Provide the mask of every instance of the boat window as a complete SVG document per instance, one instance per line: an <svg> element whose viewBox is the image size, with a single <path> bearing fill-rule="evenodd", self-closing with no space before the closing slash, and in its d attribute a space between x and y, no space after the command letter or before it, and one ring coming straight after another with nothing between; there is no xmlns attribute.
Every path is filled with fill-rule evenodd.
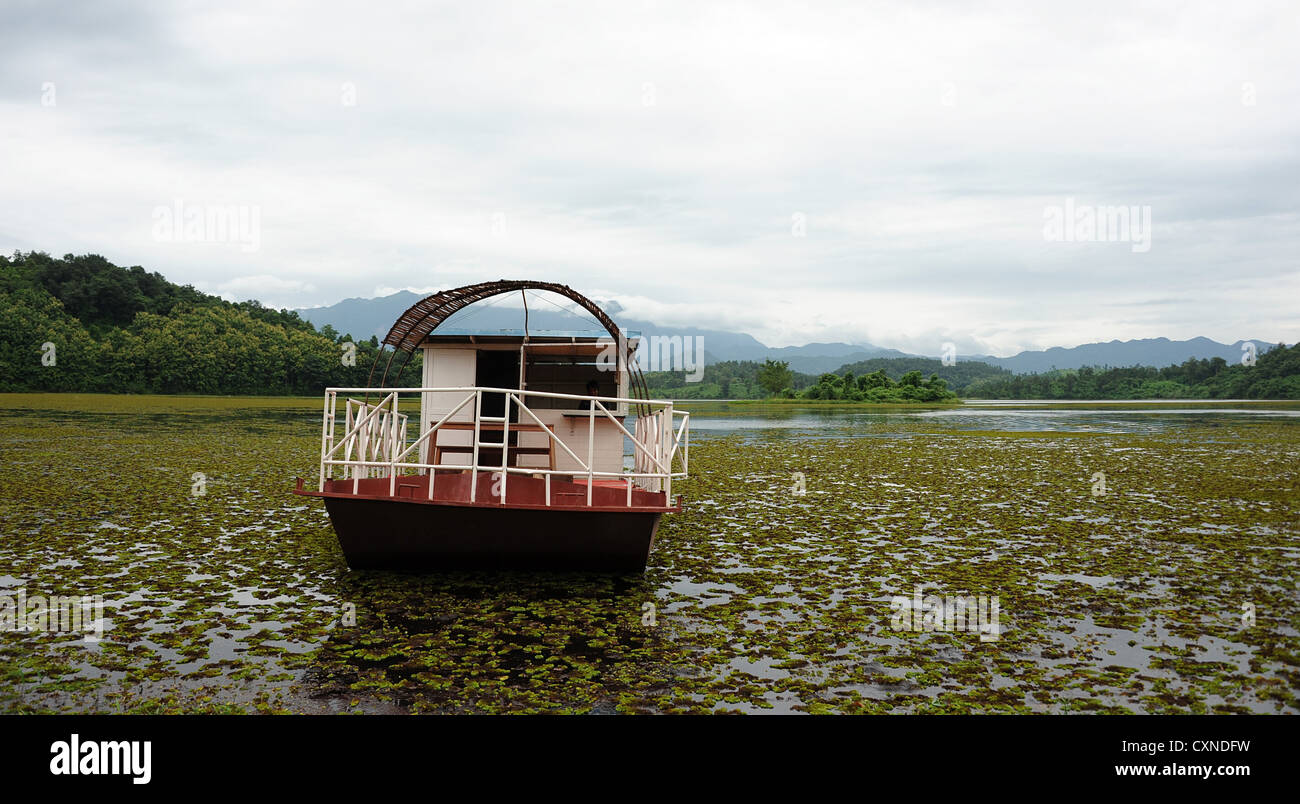
<svg viewBox="0 0 1300 804"><path fill-rule="evenodd" d="M613 372L600 370L593 356L565 354L537 354L529 354L525 374L525 382L528 390L581 395L588 395L587 383L594 380L598 383L598 396L618 396L616 376ZM540 409L577 409L579 403L570 400L533 397L528 399L529 406Z"/></svg>

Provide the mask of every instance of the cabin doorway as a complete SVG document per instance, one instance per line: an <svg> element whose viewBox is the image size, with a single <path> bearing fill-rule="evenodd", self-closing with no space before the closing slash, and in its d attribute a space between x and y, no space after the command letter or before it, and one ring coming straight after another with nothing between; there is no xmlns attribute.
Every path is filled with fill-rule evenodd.
<svg viewBox="0 0 1300 804"><path fill-rule="evenodd" d="M476 382L477 386L517 389L519 384L519 352L512 350L478 350L476 362ZM505 395L498 393L484 393L482 399L482 415L501 417L505 410ZM510 421L518 422L518 405L512 405Z"/></svg>

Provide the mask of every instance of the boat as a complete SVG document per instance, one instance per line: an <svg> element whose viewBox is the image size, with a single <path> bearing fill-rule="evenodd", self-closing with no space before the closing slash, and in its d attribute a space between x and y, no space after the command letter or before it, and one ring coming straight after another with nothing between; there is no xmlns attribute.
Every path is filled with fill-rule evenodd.
<svg viewBox="0 0 1300 804"><path fill-rule="evenodd" d="M325 388L318 479L314 485L299 477L294 494L322 499L348 565L353 569L428 570L459 568L532 568L634 572L645 570L662 515L683 511L682 498L672 494L673 480L687 477L689 454L689 413L675 409L671 400L651 400L635 354L641 337L622 330L594 302L565 285L524 280L500 280L434 293L402 313L385 338L364 388ZM517 292L524 298L523 330L436 329L454 313L475 302ZM528 291L556 293L576 303L600 323L602 330L528 331ZM418 386L401 386L401 375L417 350L422 356L422 377Z"/></svg>

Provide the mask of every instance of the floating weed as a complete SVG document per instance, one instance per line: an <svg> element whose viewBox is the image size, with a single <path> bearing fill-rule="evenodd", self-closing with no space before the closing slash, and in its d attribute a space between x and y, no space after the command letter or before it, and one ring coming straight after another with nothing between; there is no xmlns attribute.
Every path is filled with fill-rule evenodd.
<svg viewBox="0 0 1300 804"><path fill-rule="evenodd" d="M1175 433L1007 433L971 430L922 435L934 422L888 423L914 437L885 440L810 438L792 444L767 442L754 432L712 440L692 451L692 478L683 489L700 513L666 521L650 577L671 566L671 614L689 627L678 641L692 650L693 661L715 668L692 687L755 704L781 689L796 691L799 711L1019 712L1024 711L1294 711L1297 600L1295 547L1300 432L1291 421L1251 421L1200 428L1191 420ZM890 597L910 596L916 583L949 595L998 595L1005 629L997 642L980 642L975 634L897 632L890 629ZM748 652L783 658L776 668L816 668L808 677L787 679L759 671L759 689L736 678L734 634L743 632ZM778 586L797 590L794 616L773 625L770 595ZM1111 477L1110 494L1093 496L1088 479L1102 467ZM801 498L788 490L791 471L804 471L808 488ZM692 689L679 682L678 707L693 707ZM1243 605L1260 613L1254 625L1243 626ZM710 592L730 583L725 599Z"/></svg>
<svg viewBox="0 0 1300 804"><path fill-rule="evenodd" d="M686 512L665 518L647 572L638 577L513 573L400 574L348 571L322 508L288 494L294 477L314 470L319 400L0 396L0 592L25 586L31 594L104 595L106 631L98 644L49 633L0 632L0 712L804 712L809 713L1300 712L1300 603L1297 599L1298 424L1286 419L1186 421L1131 431L990 431L986 420L963 415L819 415L808 435L751 426L741 436L701 435L692 446ZM995 642L970 632L893 630L890 601L921 586L942 596L998 596L1001 630ZM1102 469L1108 493L1093 496L1089 479ZM791 493L793 472L804 473L806 494Z"/></svg>

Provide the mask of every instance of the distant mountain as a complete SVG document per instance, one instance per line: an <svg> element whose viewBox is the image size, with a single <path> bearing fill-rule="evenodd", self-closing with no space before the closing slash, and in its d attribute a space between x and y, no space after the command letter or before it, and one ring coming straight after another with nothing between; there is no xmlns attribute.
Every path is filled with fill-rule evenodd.
<svg viewBox="0 0 1300 804"><path fill-rule="evenodd" d="M298 314L319 328L329 324L339 333L365 339L375 334L382 339L398 316L425 296L405 291L374 299L349 298L331 306L302 309ZM707 352L715 360L758 360L770 350L748 334L693 328L670 328L619 316L619 322L625 329L649 335L703 336ZM516 294L483 301L459 311L441 325L440 332L470 329L477 332L523 329L526 317ZM587 330L603 331L599 323L577 305L566 301L564 309L534 300L529 306L527 322L530 332ZM617 315L623 309L614 302L597 301L610 315Z"/></svg>
<svg viewBox="0 0 1300 804"><path fill-rule="evenodd" d="M407 291L402 291L387 296L369 299L361 298L347 298L331 306L300 309L296 311L304 319L310 322L319 329L328 325L340 334L349 335L362 340L368 340L373 334L382 340L399 316L425 296Z"/></svg>
<svg viewBox="0 0 1300 804"><path fill-rule="evenodd" d="M959 356L957 360L978 361L1018 373L1039 373L1055 369L1073 369L1087 365L1099 367L1166 366L1180 364L1189 358L1206 359L1220 356L1231 364L1241 361L1243 341L1225 345L1203 337L1182 341L1160 338L1085 344L1071 348L1055 347L1042 351L1027 351L1005 358L982 355ZM792 370L813 375L838 371L845 365L883 358L924 357L869 344L819 343L785 347L769 347L748 334L710 329L671 327L616 315L623 309L615 302L597 300L624 328L648 335L702 336L707 362L775 359L787 362ZM364 340L375 334L382 340L397 317L424 296L403 291L375 299L350 298L326 307L300 309L295 312L319 328L329 324L336 332ZM478 331L522 329L524 317L516 296L505 296L471 305L452 316L442 327L442 332L468 327ZM529 303L529 331L600 330L598 322L567 300L563 305ZM1276 344L1256 340L1257 354L1261 354ZM562 311L561 305L577 312Z"/></svg>
<svg viewBox="0 0 1300 804"><path fill-rule="evenodd" d="M1073 348L1054 347L1043 351L1024 351L1012 357L973 356L957 358L979 361L1009 369L1015 373L1040 373L1054 369L1076 369L1084 366L1105 367L1124 367L1141 366L1162 367L1180 364L1190 358L1205 359L1220 357L1231 364L1240 362L1243 354L1241 341L1231 344L1222 344L1204 337L1181 341L1159 338L1084 344ZM1261 354L1277 344L1255 340L1257 354Z"/></svg>
<svg viewBox="0 0 1300 804"><path fill-rule="evenodd" d="M775 348L767 346L748 334L711 329L672 327L618 316L619 325L644 336L665 335L703 338L707 362L773 359L787 361L793 370L811 374L830 372L847 363L882 357L904 357L907 353L866 344L821 343ZM424 296L406 290L386 296L372 299L350 298L329 306L296 310L300 316L319 328L329 325L337 332L365 340L374 335L382 339L399 316ZM439 330L445 332L467 327L479 331L522 329L525 317L516 296L503 297L495 305L489 300L468 307L449 318ZM529 305L528 323L530 331L600 330L600 325L577 306L566 302L572 313L546 303ZM623 309L616 303L597 300L604 310L615 316Z"/></svg>

